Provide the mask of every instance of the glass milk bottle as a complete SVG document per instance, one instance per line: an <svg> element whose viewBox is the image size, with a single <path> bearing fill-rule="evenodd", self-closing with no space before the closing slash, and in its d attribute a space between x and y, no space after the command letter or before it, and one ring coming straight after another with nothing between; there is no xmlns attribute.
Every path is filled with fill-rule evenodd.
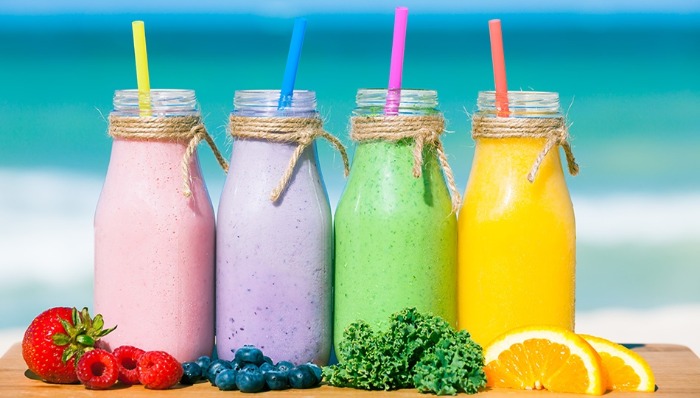
<svg viewBox="0 0 700 398"><path fill-rule="evenodd" d="M456 262L457 224L452 200L440 166L445 159L439 137L444 128L442 116L438 109L437 92L429 90L401 90L398 115L384 116L387 90L360 89L357 94L357 105L352 118L352 138L358 142L348 180L335 214L335 288L334 341L337 349L344 330L349 324L361 319L375 326L387 322L391 314L407 307L415 307L420 311L440 316L456 326ZM448 167L445 172L454 188L454 183Z"/></svg>
<svg viewBox="0 0 700 398"><path fill-rule="evenodd" d="M186 151L195 134L203 131L194 91L188 90L151 90L150 116L140 116L138 92L134 90L119 90L114 95L114 109L110 115L110 133L114 138L109 166L95 214L95 271L94 304L96 313L101 313L109 324L118 324L117 330L103 339L113 349L123 345L132 345L145 350L164 350L181 361L191 361L202 355L211 355L214 342L214 287L215 223L213 209L201 173L196 150L187 158Z"/></svg>
<svg viewBox="0 0 700 398"><path fill-rule="evenodd" d="M508 92L510 117L497 117L494 92L479 92L478 110L473 119L472 133L476 144L474 158L462 208L459 215L459 266L458 270L459 328L468 330L476 342L485 345L499 335L517 327L532 325L551 325L573 330L575 294L575 225L573 208L562 170L558 147L565 149L572 174L578 172L567 139L566 123L560 112L558 93L547 92Z"/></svg>
<svg viewBox="0 0 700 398"><path fill-rule="evenodd" d="M217 350L220 358L233 359L233 350L247 344L255 345L275 361L312 362L322 365L328 363L332 341L332 262L333 248L330 204L319 168L314 139L324 131L316 107L316 97L313 91L295 91L290 104L282 110L278 109L279 91L261 90L257 91L236 91L230 129L234 140L230 169L222 194L218 211L217 240L217 312L216 316Z"/></svg>

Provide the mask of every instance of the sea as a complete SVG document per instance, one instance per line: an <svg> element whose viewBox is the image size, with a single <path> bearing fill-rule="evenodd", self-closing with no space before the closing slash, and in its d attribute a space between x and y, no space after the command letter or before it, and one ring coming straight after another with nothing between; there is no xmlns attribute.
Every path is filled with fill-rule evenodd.
<svg viewBox="0 0 700 398"><path fill-rule="evenodd" d="M577 220L577 313L584 314L606 310L651 311L700 305L700 14L415 14L409 18L403 77L403 87L435 89L448 124L444 144L460 190L466 186L475 147L469 132L478 92L493 88L487 20L502 19L509 89L558 92L570 127L573 151L582 169L577 177L567 176ZM0 329L23 328L44 308L60 305L92 307L93 215L110 158L111 141L106 132L114 90L136 88L131 20L142 19L146 25L151 87L195 89L206 126L227 158L233 146L225 131L235 89L280 89L294 18L230 14L68 14L64 15L0 15ZM354 146L347 131L357 89L387 87L393 18L392 14L307 14L308 26L296 82L297 89L315 90L326 129L339 137L352 154ZM345 184L340 156L325 142L318 142L320 164L331 201L335 207ZM213 204L217 206L225 177L208 148L203 144L198 151Z"/></svg>

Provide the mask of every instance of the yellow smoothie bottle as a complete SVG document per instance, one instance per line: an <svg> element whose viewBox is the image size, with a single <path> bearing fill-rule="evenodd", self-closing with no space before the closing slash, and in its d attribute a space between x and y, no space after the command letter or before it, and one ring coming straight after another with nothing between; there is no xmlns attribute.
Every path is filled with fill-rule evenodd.
<svg viewBox="0 0 700 398"><path fill-rule="evenodd" d="M458 328L468 330L475 341L483 345L510 329L530 325L556 325L573 331L575 296L575 224L573 208L565 181L558 149L561 145L566 152L570 173L577 174L577 168L567 140L567 125L560 112L558 94L549 92L508 92L510 112L508 117L497 117L494 91L478 93L478 111L472 120L472 133L476 146L471 171L458 221Z"/></svg>

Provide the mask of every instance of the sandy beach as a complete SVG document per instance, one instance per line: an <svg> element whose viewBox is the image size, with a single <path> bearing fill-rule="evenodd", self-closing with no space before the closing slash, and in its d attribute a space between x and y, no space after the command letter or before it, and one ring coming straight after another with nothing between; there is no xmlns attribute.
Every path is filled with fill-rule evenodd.
<svg viewBox="0 0 700 398"><path fill-rule="evenodd" d="M10 329L6 329L0 330L0 355L4 355L11 346L16 343L21 342L23 336L24 330L15 328Z"/></svg>
<svg viewBox="0 0 700 398"><path fill-rule="evenodd" d="M576 324L576 332L600 336L619 343L654 343L677 344L686 346L693 350L696 354L700 353L700 304L679 305L642 310L618 309L612 308L580 313L577 317ZM15 328L0 330L0 353L4 354L13 344L21 341L24 330Z"/></svg>
<svg viewBox="0 0 700 398"><path fill-rule="evenodd" d="M576 332L581 333L595 335L620 343L658 343L677 344L687 346L697 354L700 354L700 304L684 304L640 310L610 308L580 313L576 319Z"/></svg>

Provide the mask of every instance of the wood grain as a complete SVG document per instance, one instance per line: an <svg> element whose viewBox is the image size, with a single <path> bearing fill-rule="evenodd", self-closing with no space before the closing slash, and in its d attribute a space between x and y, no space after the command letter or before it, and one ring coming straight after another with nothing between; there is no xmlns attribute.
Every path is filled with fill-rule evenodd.
<svg viewBox="0 0 700 398"><path fill-rule="evenodd" d="M193 386L181 386L165 391L155 391L147 390L140 386L122 387L118 386L108 391L90 391L79 385L55 385L32 379L21 356L21 347L16 343L0 360L0 397L112 397L119 396L156 398L161 397L181 398L192 397L218 397L243 394L239 392L222 392L208 383L199 383ZM603 397L638 398L700 398L700 359L687 347L676 345L653 344L647 345L636 344L631 347L648 361L654 372L658 389L655 393L608 393ZM368 391L330 387L325 385L318 388L303 390L272 391L261 393L263 398L282 397L311 397L356 396L379 397L379 396L425 398L431 396L412 390L402 390L387 392ZM519 398L523 397L562 398L570 398L576 395L551 393L544 391L527 391L496 389L476 394L490 398Z"/></svg>

